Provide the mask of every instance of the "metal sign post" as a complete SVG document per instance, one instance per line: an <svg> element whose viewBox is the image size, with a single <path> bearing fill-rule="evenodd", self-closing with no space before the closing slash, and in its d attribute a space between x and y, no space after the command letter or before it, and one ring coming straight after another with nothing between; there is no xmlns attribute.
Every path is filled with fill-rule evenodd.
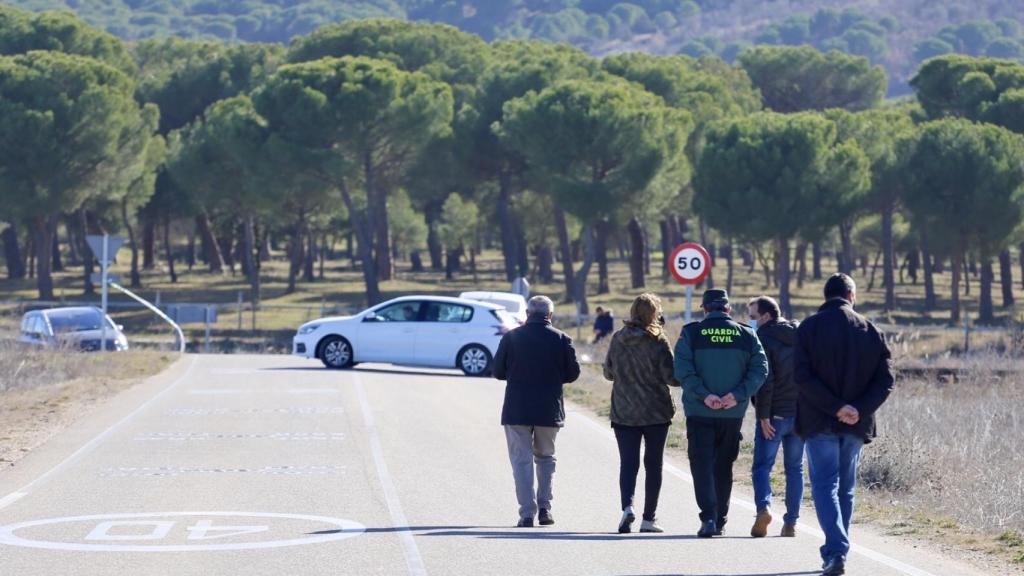
<svg viewBox="0 0 1024 576"><path fill-rule="evenodd" d="M115 258L117 253L124 242L124 237L112 237L107 234L101 235L90 235L85 238L94 256L98 256L98 260L101 267L100 281L101 285L101 306L102 310L101 329L100 352L106 351L109 284L112 280L109 273L109 266Z"/></svg>
<svg viewBox="0 0 1024 576"><path fill-rule="evenodd" d="M684 315L684 323L691 323L692 317L693 287L701 282L709 275L712 263L709 252L701 245L694 243L684 243L674 249L669 260L670 271L677 281L685 286L686 301Z"/></svg>

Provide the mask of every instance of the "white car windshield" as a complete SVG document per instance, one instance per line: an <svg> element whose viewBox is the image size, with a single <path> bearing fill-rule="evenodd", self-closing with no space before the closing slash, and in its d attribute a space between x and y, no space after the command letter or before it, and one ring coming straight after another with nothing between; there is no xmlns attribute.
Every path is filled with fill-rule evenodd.
<svg viewBox="0 0 1024 576"><path fill-rule="evenodd" d="M102 326L102 315L100 312L91 310L81 310L79 311L64 311L57 313L52 313L48 314L49 320L55 334L87 331L100 330ZM107 328L113 328L112 324L108 323Z"/></svg>

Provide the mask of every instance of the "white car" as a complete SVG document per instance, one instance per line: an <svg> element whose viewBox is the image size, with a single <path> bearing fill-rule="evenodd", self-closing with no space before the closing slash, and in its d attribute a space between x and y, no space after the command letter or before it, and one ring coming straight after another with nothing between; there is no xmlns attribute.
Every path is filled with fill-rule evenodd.
<svg viewBox="0 0 1024 576"><path fill-rule="evenodd" d="M461 292L460 298L473 300L495 304L503 307L516 318L520 325L525 324L527 317L527 301L522 295L509 292L481 291Z"/></svg>
<svg viewBox="0 0 1024 576"><path fill-rule="evenodd" d="M20 343L36 347L75 349L85 351L100 351L101 345L103 324L106 323L106 349L110 351L126 351L129 347L122 326L115 324L111 318L96 307L62 307L28 312L24 314L18 339Z"/></svg>
<svg viewBox="0 0 1024 576"><path fill-rule="evenodd" d="M352 316L323 318L301 325L293 341L293 354L302 357L320 359L327 368L342 369L363 362L379 362L422 367L460 368L466 375L479 376L490 374L492 361L502 336L519 324L502 306L466 299L431 296L405 296L377 305Z"/></svg>

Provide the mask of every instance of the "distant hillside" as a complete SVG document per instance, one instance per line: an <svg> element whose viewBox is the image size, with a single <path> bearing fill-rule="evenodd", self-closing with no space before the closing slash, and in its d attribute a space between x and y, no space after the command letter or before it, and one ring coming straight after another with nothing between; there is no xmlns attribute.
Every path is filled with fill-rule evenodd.
<svg viewBox="0 0 1024 576"><path fill-rule="evenodd" d="M749 44L811 44L823 49L836 49L869 57L874 62L884 64L890 73L893 95L906 92L906 80L924 58L952 52L1020 59L1024 51L1019 0L638 0L627 2L604 0L251 0L224 2L220 0L10 0L8 4L34 10L61 9L72 10L88 21L127 39L172 35L194 38L216 38L228 41L288 42L325 24L349 18L386 17L447 22L490 39L526 37L574 43L598 55L636 48L658 53L717 54L729 60Z"/></svg>

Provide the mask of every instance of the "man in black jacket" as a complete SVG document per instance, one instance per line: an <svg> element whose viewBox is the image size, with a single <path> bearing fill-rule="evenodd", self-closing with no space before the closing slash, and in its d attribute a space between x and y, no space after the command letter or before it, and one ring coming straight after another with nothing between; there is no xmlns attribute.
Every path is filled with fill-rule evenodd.
<svg viewBox="0 0 1024 576"><path fill-rule="evenodd" d="M565 419L562 385L576 380L581 373L571 338L552 326L553 302L543 295L529 299L527 323L509 332L502 338L494 360L493 374L498 379L507 381L501 422L505 430L519 506L518 527L532 527L535 514L541 525L552 525L554 521L551 515L552 481L556 466L555 451L555 438ZM534 490L535 463L537 484Z"/></svg>
<svg viewBox="0 0 1024 576"><path fill-rule="evenodd" d="M797 407L797 388L794 379L794 353L798 324L782 317L778 302L767 296L761 296L748 302L748 312L752 327L756 330L768 358L769 373L765 383L752 398L757 420L754 435L754 457L752 467L752 478L757 516L750 533L754 537L765 537L772 518L771 510L772 494L770 475L780 448L782 448L786 483L785 494L786 511L781 537L795 537L803 493L803 461L804 443L795 430Z"/></svg>
<svg viewBox="0 0 1024 576"><path fill-rule="evenodd" d="M835 274L826 282L824 303L818 313L804 321L799 327L795 363L798 398L797 430L806 443L813 499L821 528L826 537L821 553L824 563L823 576L844 575L846 558L850 548L849 531L853 512L855 484L861 448L875 436L875 414L891 393L894 383L888 346L874 326L853 309L856 299L856 288L851 278L843 274Z"/></svg>

